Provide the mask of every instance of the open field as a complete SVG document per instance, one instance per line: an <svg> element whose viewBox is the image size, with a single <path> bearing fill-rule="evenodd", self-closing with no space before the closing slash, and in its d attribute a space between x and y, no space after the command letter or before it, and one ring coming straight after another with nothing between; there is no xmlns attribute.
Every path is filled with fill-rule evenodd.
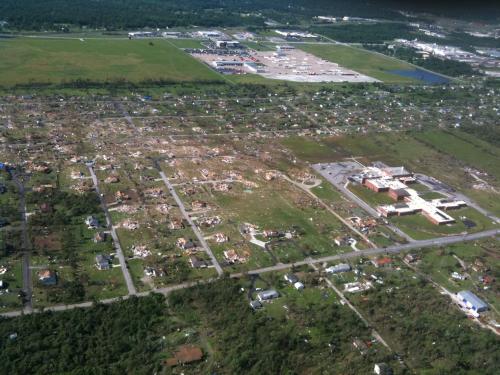
<svg viewBox="0 0 500 375"><path fill-rule="evenodd" d="M392 70L412 70L415 68L405 62L376 54L369 51L342 45L334 45L300 44L299 47L303 50L325 59L339 64L339 65L380 80L387 83L410 83L415 82L414 80L386 72Z"/></svg>
<svg viewBox="0 0 500 375"><path fill-rule="evenodd" d="M160 40L147 41L143 40L114 40L40 39L16 38L0 41L0 85L9 86L18 84L41 83L60 83L78 80L105 81L126 80L132 82L139 82L149 80L162 80L180 82L190 81L191 82L220 80L220 76L179 49L168 41Z"/></svg>

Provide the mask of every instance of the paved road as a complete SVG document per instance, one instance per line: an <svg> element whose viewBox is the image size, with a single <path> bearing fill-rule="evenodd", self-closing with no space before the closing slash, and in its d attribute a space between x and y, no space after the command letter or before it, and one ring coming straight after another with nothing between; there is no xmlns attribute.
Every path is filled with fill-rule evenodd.
<svg viewBox="0 0 500 375"><path fill-rule="evenodd" d="M163 171L160 170L159 173L161 178L176 202L185 220L188 222L197 238L204 250L209 256L219 276L223 274L222 266L221 267L204 237L186 210L184 204L178 195L174 187L170 182L166 176Z"/></svg>
<svg viewBox="0 0 500 375"><path fill-rule="evenodd" d="M294 263L282 264L277 265L249 271L246 274L257 274L288 269L294 266L308 265L335 261L364 256L374 256L384 254L394 254L408 250L415 250L430 247L442 246L462 242L476 240L484 238L496 236L500 234L500 229L494 229L486 231L470 234L436 238L432 239L415 241L405 244L395 245L385 248L375 248L351 252L319 258L312 259L308 259ZM230 275L233 277L240 277L245 274L242 273Z"/></svg>
<svg viewBox="0 0 500 375"><path fill-rule="evenodd" d="M100 300L98 304L109 304L128 299L132 297L144 297L153 293L159 293L166 296L173 291L192 287L201 284L208 284L218 279L215 278L205 280L188 282L162 288L155 289L147 292L141 292L134 295L130 295ZM81 302L83 303L58 305L50 306L43 309L34 309L30 311L17 310L3 313L0 313L0 316L9 317L17 317L25 314L36 313L47 311L54 311L54 312L70 310L78 308L88 308L95 305L94 301Z"/></svg>
<svg viewBox="0 0 500 375"><path fill-rule="evenodd" d="M419 241L415 241L404 245L393 246L389 248L380 248L356 251L337 255L314 259L308 259L295 263L279 264L275 266L252 270L245 273L236 273L231 275L232 278L239 278L248 275L253 275L282 270L289 269L295 266L306 265L311 265L332 261L341 260L363 256L390 253L397 253L402 251L414 249L415 250L430 247L480 239L500 235L500 229L496 229L463 236L456 236ZM138 297L146 296L152 293L160 293L166 295L173 291L191 287L198 284L208 284L218 279L215 278L194 282L188 282L146 292L136 293ZM91 307L94 302L83 302L83 303L67 305L59 305L46 308L44 311L60 311L83 307ZM30 313L20 310L0 313L0 316L11 317L19 316L25 313ZM129 298L129 296L125 296L115 298L102 300L98 302L106 304ZM32 312L40 312L40 310L36 309Z"/></svg>
<svg viewBox="0 0 500 375"><path fill-rule="evenodd" d="M23 256L22 262L23 290L25 297L24 308L26 312L31 312L33 308L32 303L32 296L33 292L32 287L32 278L30 266L30 247L29 238L27 230L26 201L25 203L25 187L21 177L17 172L13 172L12 175L13 180L18 189L19 199L19 210L21 217L21 248Z"/></svg>
<svg viewBox="0 0 500 375"><path fill-rule="evenodd" d="M137 294L136 290L129 272L118 237L112 223L110 214L99 187L99 182L93 168L92 164L87 164L90 173L94 184L95 189L100 199L102 208L105 214L106 219L106 223L112 237L116 251L122 271L127 287L129 295L133 295Z"/></svg>
<svg viewBox="0 0 500 375"><path fill-rule="evenodd" d="M431 189L436 191L448 197L458 200L462 200L466 202L468 206L472 207L485 216L489 218L494 222L500 224L500 219L485 209L480 206L475 202L465 195L461 193L456 191L447 185L436 179L422 174L416 174L419 183L425 185Z"/></svg>

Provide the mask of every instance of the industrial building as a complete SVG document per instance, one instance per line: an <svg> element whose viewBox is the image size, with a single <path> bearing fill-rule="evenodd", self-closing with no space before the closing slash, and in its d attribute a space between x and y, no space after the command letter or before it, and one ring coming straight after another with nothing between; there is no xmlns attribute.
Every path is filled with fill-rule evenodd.
<svg viewBox="0 0 500 375"><path fill-rule="evenodd" d="M242 48L242 45L239 43L241 42L230 40L217 40L215 43L217 48Z"/></svg>
<svg viewBox="0 0 500 375"><path fill-rule="evenodd" d="M482 312L487 311L489 308L486 302L482 300L470 291L461 291L457 293L457 297L463 304L466 308L470 310L473 314L477 315Z"/></svg>
<svg viewBox="0 0 500 375"><path fill-rule="evenodd" d="M338 273L349 272L351 269L350 265L342 263L340 264L326 268L325 271L327 273L337 274Z"/></svg>

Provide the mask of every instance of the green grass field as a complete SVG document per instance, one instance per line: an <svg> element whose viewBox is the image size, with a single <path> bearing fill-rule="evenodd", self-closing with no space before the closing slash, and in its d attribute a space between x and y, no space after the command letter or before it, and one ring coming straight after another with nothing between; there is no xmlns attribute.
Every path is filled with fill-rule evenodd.
<svg viewBox="0 0 500 375"><path fill-rule="evenodd" d="M300 44L298 47L305 51L327 60L337 63L346 68L352 69L358 72L388 83L415 83L415 80L388 73L389 70L414 70L414 67L403 61L384 56L365 50L348 46L338 45Z"/></svg>
<svg viewBox="0 0 500 375"><path fill-rule="evenodd" d="M203 48L203 46L200 40L190 39L168 39L168 42L174 45L179 48Z"/></svg>
<svg viewBox="0 0 500 375"><path fill-rule="evenodd" d="M165 80L179 82L212 81L221 80L221 76L179 49L168 41L162 40L153 40L151 46L149 41L139 40L124 40L96 39L83 41L76 39L39 39L17 38L0 41L0 85L9 86L18 84L41 83L55 83L68 82L80 79L95 81L118 80L126 80L132 82L139 82L147 80Z"/></svg>
<svg viewBox="0 0 500 375"><path fill-rule="evenodd" d="M244 41L246 42L242 42L243 45L254 50L259 51L271 51L275 50L274 46L266 43L258 42Z"/></svg>

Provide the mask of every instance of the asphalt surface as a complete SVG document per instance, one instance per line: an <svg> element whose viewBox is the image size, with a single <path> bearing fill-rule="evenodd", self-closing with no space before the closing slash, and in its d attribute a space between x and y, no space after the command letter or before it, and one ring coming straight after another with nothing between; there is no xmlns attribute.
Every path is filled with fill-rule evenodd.
<svg viewBox="0 0 500 375"><path fill-rule="evenodd" d="M312 259L307 259L298 262L286 264L280 264L264 268L248 271L247 274L255 274L283 270L296 266L307 265L342 260L364 256L374 256L384 254L394 254L408 250L415 250L424 248L441 246L484 238L496 236L500 234L500 229L494 229L486 231L470 234L450 236L424 240L414 241L410 243L395 245L384 248L375 248L356 251L335 255ZM231 275L231 276L236 277L243 276L243 273Z"/></svg>
<svg viewBox="0 0 500 375"><path fill-rule="evenodd" d="M429 247L441 246L456 243L481 239L500 235L500 229L495 229L467 235L461 235L417 241L402 245L397 245L386 248L376 248L357 251L314 259L310 258L299 262L283 264L253 270L243 273L236 273L231 275L232 278L240 278L249 275L253 275L276 271L286 270L296 266L322 264L320 263L342 260L364 256L373 256L383 254L395 254L403 251L423 249ZM191 287L200 284L207 284L217 280L215 277L211 279L194 282L188 282L154 290L148 292L136 293L138 297L146 296L152 293L160 293L166 295L173 291ZM52 306L44 309L44 311L62 311L76 308L89 307L93 306L94 302L83 302L85 303ZM20 310L0 313L0 316L11 317L19 316L26 313L40 312L36 309L32 311L24 311ZM98 302L106 304L129 298L131 296L124 296L100 301Z"/></svg>
<svg viewBox="0 0 500 375"><path fill-rule="evenodd" d="M110 214L99 187L99 182L93 168L92 164L87 164L90 173L93 181L96 192L98 194L101 204L103 210L105 214L106 220L106 224L111 234L116 252L122 271L127 287L129 295L133 295L137 294L136 290L129 272L121 246L117 235L112 223Z"/></svg>

